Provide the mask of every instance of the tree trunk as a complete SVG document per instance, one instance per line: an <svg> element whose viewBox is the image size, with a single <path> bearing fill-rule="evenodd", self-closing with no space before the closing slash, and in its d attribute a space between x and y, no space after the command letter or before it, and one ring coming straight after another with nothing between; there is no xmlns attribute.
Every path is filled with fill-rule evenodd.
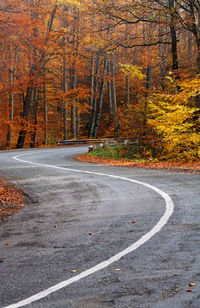
<svg viewBox="0 0 200 308"><path fill-rule="evenodd" d="M88 137L91 138L93 137L94 133L94 128L96 116L97 104L98 93L99 87L99 82L100 64L101 60L99 55L98 54L96 66L96 70L94 86L94 94L93 105L91 107L89 123L89 130Z"/></svg>
<svg viewBox="0 0 200 308"><path fill-rule="evenodd" d="M16 148L23 148L24 146L24 145L26 134L25 122L29 120L28 119L32 102L33 102L33 88L28 86L26 96L23 102L23 115L21 125L21 129L20 129L18 138Z"/></svg>
<svg viewBox="0 0 200 308"><path fill-rule="evenodd" d="M109 78L107 82L108 99L109 109L109 113L110 117L112 117L113 111L112 97L111 82L111 62L109 58L107 65L107 70L108 78Z"/></svg>
<svg viewBox="0 0 200 308"><path fill-rule="evenodd" d="M130 105L130 78L127 74L126 79L126 102L128 109Z"/></svg>
<svg viewBox="0 0 200 308"><path fill-rule="evenodd" d="M113 106L113 110L114 128L114 137L118 137L119 135L119 126L118 113L117 106L116 89L116 85L115 78L116 80L115 68L115 64L114 59L112 59L111 64L111 71L112 77L111 84L112 96Z"/></svg>
<svg viewBox="0 0 200 308"><path fill-rule="evenodd" d="M179 79L179 73L178 68L179 70L178 59L177 42L177 37L175 25L176 18L175 13L175 0L169 0L170 14L170 25L171 43L172 63L172 68L173 74L175 78L175 79Z"/></svg>
<svg viewBox="0 0 200 308"><path fill-rule="evenodd" d="M47 102L46 100L47 96L46 98L46 82L43 86L43 93L44 109L44 121L45 125L44 138L43 144L46 145L47 145L47 132L48 116Z"/></svg>
<svg viewBox="0 0 200 308"><path fill-rule="evenodd" d="M34 111L34 122L35 128L31 138L32 140L31 147L35 148L37 145L37 128L38 118L37 120L38 114L38 100L39 90L40 89L36 88L34 90L34 96L33 100L34 106L33 105Z"/></svg>
<svg viewBox="0 0 200 308"><path fill-rule="evenodd" d="M76 116L77 114L76 119L76 125L77 133L76 136L78 140L80 137L80 114L78 106L76 109Z"/></svg>
<svg viewBox="0 0 200 308"><path fill-rule="evenodd" d="M71 73L71 79L70 77L71 83L71 88L72 90L76 88L77 88L77 73L76 69L78 52L79 42L79 31L78 24L80 11L74 7L73 12L74 25L73 28L73 39L72 43L74 51L73 55L74 59L72 64ZM71 106L71 137L72 139L76 138L76 112L75 101L73 102Z"/></svg>
<svg viewBox="0 0 200 308"><path fill-rule="evenodd" d="M7 140L7 145L10 149L12 141L12 124L14 117L14 95L12 91L9 95L9 116L11 124L10 126L10 123L8 127Z"/></svg>
<svg viewBox="0 0 200 308"><path fill-rule="evenodd" d="M165 56L166 48L161 44L160 43L158 47L159 49L159 60L160 76L160 81L163 92L165 89ZM161 41L163 33L162 28L159 24L159 40Z"/></svg>
<svg viewBox="0 0 200 308"><path fill-rule="evenodd" d="M11 91L9 95L9 111L10 125L8 125L7 143L7 145L10 149L12 142L12 125L14 117L14 94L12 89L14 85L15 79L15 70L14 66L13 59L12 49L10 47L9 54L10 65L9 74L9 80ZM16 56L15 57L16 59Z"/></svg>
<svg viewBox="0 0 200 308"><path fill-rule="evenodd" d="M74 139L76 138L76 112L75 105L76 104L72 103L71 108L71 138Z"/></svg>
<svg viewBox="0 0 200 308"><path fill-rule="evenodd" d="M9 114L10 124L8 126L7 141L7 145L10 149L11 146L12 140L12 125L14 117L14 94L12 88L14 85L14 69L12 56L12 52L10 49L10 63L9 76L9 80L11 91L9 95Z"/></svg>
<svg viewBox="0 0 200 308"><path fill-rule="evenodd" d="M151 77L151 66L149 66L147 67L146 80L146 91L144 107L143 124L143 136L146 137L147 133L147 108L148 104L147 106L147 100L149 95L148 91L149 92Z"/></svg>
<svg viewBox="0 0 200 308"><path fill-rule="evenodd" d="M105 79L107 68L107 64L108 60L106 58L104 61L104 68L102 80L100 90L100 95L98 107L96 118L94 129L94 132L93 137L96 138L99 126L102 110L103 101L104 95L105 83Z"/></svg>
<svg viewBox="0 0 200 308"><path fill-rule="evenodd" d="M63 92L66 93L68 92L68 75L67 62L65 54L65 50L64 48L63 57ZM67 140L68 138L67 120L68 114L67 102L65 100L64 102L64 140Z"/></svg>
<svg viewBox="0 0 200 308"><path fill-rule="evenodd" d="M92 62L92 67L91 82L91 89L90 104L91 108L93 107L94 95L94 85L95 75L94 77L95 71L95 59L93 55Z"/></svg>
<svg viewBox="0 0 200 308"><path fill-rule="evenodd" d="M71 104L71 137L72 139L76 138L76 111L75 102ZM75 89L77 86L77 74L74 67L73 67L71 71L71 89Z"/></svg>

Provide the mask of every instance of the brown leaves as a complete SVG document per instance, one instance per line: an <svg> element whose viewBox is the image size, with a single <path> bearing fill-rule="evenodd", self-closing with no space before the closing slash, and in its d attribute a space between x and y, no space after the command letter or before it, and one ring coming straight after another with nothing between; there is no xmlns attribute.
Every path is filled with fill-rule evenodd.
<svg viewBox="0 0 200 308"><path fill-rule="evenodd" d="M131 161L120 159L113 159L97 157L94 156L90 153L83 153L85 154L77 155L75 158L76 160L86 162L102 164L116 166L138 167L144 168L157 169L170 169L178 171L184 171L191 172L200 171L200 162L196 161L197 162L172 161L168 161L152 162L148 161L144 162L140 161Z"/></svg>
<svg viewBox="0 0 200 308"><path fill-rule="evenodd" d="M194 283L189 283L189 285L190 287L195 286L197 285Z"/></svg>
<svg viewBox="0 0 200 308"><path fill-rule="evenodd" d="M190 282L189 285L189 287L193 287L196 286L196 283ZM186 292L193 292L193 290L191 289L186 289Z"/></svg>
<svg viewBox="0 0 200 308"><path fill-rule="evenodd" d="M24 206L24 197L22 193L20 191L8 184L2 179L0 179L0 223L4 220L5 220L7 216L11 215L13 212L17 211L20 207Z"/></svg>

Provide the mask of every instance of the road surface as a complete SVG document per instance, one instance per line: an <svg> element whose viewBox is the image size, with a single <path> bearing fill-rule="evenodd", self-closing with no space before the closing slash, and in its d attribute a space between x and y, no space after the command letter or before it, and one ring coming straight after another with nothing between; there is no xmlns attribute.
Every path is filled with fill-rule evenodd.
<svg viewBox="0 0 200 308"><path fill-rule="evenodd" d="M128 307L157 308L200 308L200 175L178 173L167 171L96 165L74 161L72 156L88 151L86 146L37 150L0 152L0 173L11 182L22 187L29 199L30 204L0 226L0 259L5 261L0 264L0 307L61 308L67 307L86 308ZM196 286L188 287L192 281ZM189 288L193 292L186 292Z"/></svg>

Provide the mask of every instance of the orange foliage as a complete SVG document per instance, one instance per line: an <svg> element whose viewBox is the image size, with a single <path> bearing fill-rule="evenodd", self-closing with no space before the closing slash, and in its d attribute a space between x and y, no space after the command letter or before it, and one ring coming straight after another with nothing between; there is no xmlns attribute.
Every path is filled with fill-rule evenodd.
<svg viewBox="0 0 200 308"><path fill-rule="evenodd" d="M24 197L21 191L20 191L6 183L3 179L0 179L0 223L4 220L14 212L15 212L24 205L25 199L24 201Z"/></svg>

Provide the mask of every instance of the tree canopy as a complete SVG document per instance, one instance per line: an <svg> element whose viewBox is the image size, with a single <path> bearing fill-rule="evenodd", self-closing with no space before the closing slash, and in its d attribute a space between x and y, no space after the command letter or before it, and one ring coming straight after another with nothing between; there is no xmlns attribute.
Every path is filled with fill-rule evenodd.
<svg viewBox="0 0 200 308"><path fill-rule="evenodd" d="M105 0L48 0L0 0L0 89L1 93L0 100L0 143L3 148L20 148L54 144L56 140L105 137L138 137L143 145L153 139L162 142L160 156L168 158L199 159L200 155L199 119L200 111L199 75L200 71L200 1L192 0L179 1L175 0Z"/></svg>

